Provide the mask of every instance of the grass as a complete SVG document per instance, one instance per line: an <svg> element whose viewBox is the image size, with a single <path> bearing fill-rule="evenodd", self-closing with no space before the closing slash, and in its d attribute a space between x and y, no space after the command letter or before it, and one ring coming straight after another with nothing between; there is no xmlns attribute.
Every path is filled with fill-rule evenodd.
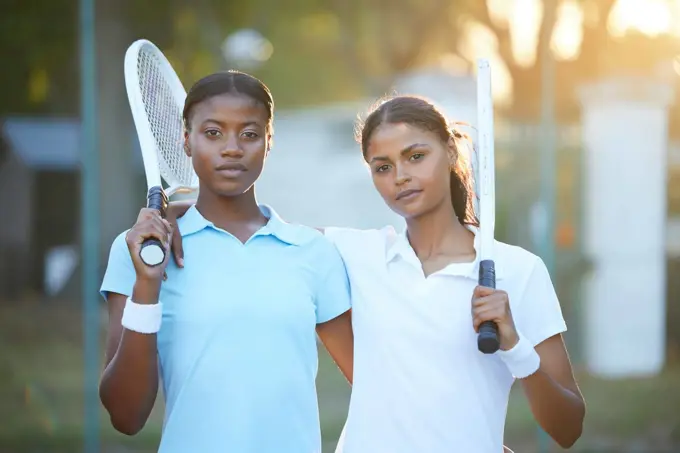
<svg viewBox="0 0 680 453"><path fill-rule="evenodd" d="M83 382L81 320L78 310L37 304L0 305L0 421L0 453L73 453L81 450L83 418ZM680 451L680 367L669 367L661 376L648 379L603 381L579 372L579 380L588 404L585 434L572 451L599 453L619 451L653 452ZM332 452L344 422L350 389L327 355L323 352L320 356L318 385L321 420L326 452ZM118 434L110 426L103 410L100 412L102 453L148 453L156 450L160 433L163 408L160 397L150 421L140 434L132 438ZM527 453L536 451L536 426L521 391L518 387L513 390L506 429L506 443L517 452ZM562 451L553 447L550 452ZM102 312L102 326L106 316Z"/></svg>

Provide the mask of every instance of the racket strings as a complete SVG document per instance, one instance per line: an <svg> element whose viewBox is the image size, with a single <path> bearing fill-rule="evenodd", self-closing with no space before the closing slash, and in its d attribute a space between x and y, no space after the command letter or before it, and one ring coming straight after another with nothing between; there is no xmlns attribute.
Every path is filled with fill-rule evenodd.
<svg viewBox="0 0 680 453"><path fill-rule="evenodd" d="M142 49L138 54L137 65L142 102L154 137L155 138L161 176L170 184L178 184L184 186L191 186L194 176L191 159L183 152L183 138L184 128L181 109L176 101L171 88L163 74L160 63L154 54L146 52Z"/></svg>

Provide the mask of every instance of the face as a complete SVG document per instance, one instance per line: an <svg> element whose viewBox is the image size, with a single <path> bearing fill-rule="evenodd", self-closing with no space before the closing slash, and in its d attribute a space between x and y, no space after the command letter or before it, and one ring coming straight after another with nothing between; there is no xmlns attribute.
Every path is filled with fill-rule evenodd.
<svg viewBox="0 0 680 453"><path fill-rule="evenodd" d="M266 109L245 95L223 94L209 98L195 105L191 111L190 128L185 137L187 145L184 150L192 159L193 166L200 181L200 191L206 188L219 195L231 197L241 195L252 187L261 174L269 148L270 138L267 127L268 121Z"/></svg>
<svg viewBox="0 0 680 453"><path fill-rule="evenodd" d="M383 124L374 130L369 142L365 157L370 166L374 185L388 206L395 212L406 219L417 217L436 209L444 203L451 207L450 188L450 167L454 156L453 149L449 144L443 142L435 133L406 124Z"/></svg>

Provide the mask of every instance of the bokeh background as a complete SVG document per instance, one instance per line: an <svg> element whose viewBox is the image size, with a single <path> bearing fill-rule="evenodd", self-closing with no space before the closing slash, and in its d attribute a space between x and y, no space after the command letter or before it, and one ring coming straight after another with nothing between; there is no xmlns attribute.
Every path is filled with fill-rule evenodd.
<svg viewBox="0 0 680 453"><path fill-rule="evenodd" d="M551 270L569 326L567 341L588 406L585 431L574 452L680 452L680 231L680 0L192 0L4 0L0 1L0 415L0 452L152 453L158 445L162 418L162 397L144 431L132 439L114 432L99 405L96 393L107 312L97 292L113 237L133 224L146 192L140 153L124 86L123 57L127 46L140 37L153 41L168 57L186 87L209 72L236 67L260 77L273 91L277 108L274 149L257 191L260 201L273 204L287 220L318 226L337 225L369 228L401 223L378 199L353 138L354 120L381 94L414 93L432 97L453 119L476 124L475 58L489 58L493 73L497 175L497 237L540 254ZM322 350L318 383L325 452L332 452L344 421L350 389ZM513 391L506 425L506 443L517 452L556 452L561 450L538 431L518 386Z"/></svg>

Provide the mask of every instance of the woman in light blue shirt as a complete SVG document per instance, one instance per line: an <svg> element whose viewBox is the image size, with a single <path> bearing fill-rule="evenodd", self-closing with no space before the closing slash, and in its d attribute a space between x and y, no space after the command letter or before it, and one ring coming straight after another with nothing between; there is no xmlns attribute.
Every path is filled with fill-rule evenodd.
<svg viewBox="0 0 680 453"><path fill-rule="evenodd" d="M153 237L168 245L173 229L155 210L142 209L135 225L114 240L101 290L108 303L109 325L106 346L106 365L100 384L100 397L116 430L132 436L143 428L153 407L160 377L166 406L160 452L315 453L322 450L315 384L317 365L316 332L345 375L351 378L353 341L349 313L350 306L349 285L343 262L334 246L317 230L283 222L270 207L257 204L254 187L270 150L272 134L273 100L265 84L246 74L232 71L214 74L198 81L188 93L184 110L186 151L200 180L200 193L196 202L176 224L184 246L183 263L168 259L158 267L146 267L138 257L142 241Z"/></svg>

